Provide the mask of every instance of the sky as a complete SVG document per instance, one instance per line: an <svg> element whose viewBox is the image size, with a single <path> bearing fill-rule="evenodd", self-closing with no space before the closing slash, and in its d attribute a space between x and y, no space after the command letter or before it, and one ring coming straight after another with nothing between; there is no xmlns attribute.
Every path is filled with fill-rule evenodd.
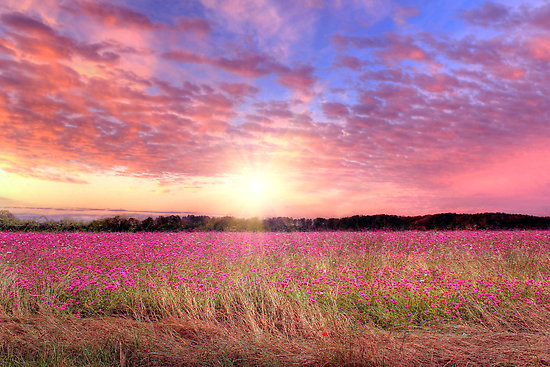
<svg viewBox="0 0 550 367"><path fill-rule="evenodd" d="M174 213L240 216L334 217L376 214L416 215L445 212L474 213L489 211L550 216L550 1L263 0L111 0L1 0L0 5L0 206L13 212L71 216L86 213Z"/></svg>

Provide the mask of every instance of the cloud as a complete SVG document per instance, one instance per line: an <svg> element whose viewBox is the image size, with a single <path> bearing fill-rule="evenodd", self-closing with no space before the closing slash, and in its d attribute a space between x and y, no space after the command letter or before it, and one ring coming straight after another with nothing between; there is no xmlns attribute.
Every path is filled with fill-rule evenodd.
<svg viewBox="0 0 550 367"><path fill-rule="evenodd" d="M145 31L160 31L193 32L205 35L211 32L211 26L204 18L190 17L179 17L174 20L174 24L153 21L146 15L129 7L105 2L79 1L73 1L61 6L61 9L75 16L85 16L91 18L105 27L129 27Z"/></svg>
<svg viewBox="0 0 550 367"><path fill-rule="evenodd" d="M463 19L474 25L482 26L483 27L500 26L505 25L511 21L511 9L503 4L496 3L491 1L486 1L481 7L472 9L464 10L461 15Z"/></svg>
<svg viewBox="0 0 550 367"><path fill-rule="evenodd" d="M259 93L260 89L245 83L228 83L224 82L220 84L220 88L234 98L241 100L247 97L253 97Z"/></svg>
<svg viewBox="0 0 550 367"><path fill-rule="evenodd" d="M299 92L303 97L310 98L313 94L312 88L316 81L316 77L314 75L314 67L307 65L302 65L292 68L288 68L286 67L276 73L278 78L277 79L278 83L292 90Z"/></svg>
<svg viewBox="0 0 550 367"><path fill-rule="evenodd" d="M385 36L385 45L381 50L376 52L375 54L385 61L393 62L395 61L410 60L422 62L433 62L433 56L420 46L416 44L415 40L411 37L390 33Z"/></svg>
<svg viewBox="0 0 550 367"><path fill-rule="evenodd" d="M354 48L363 49L374 49L373 55L383 62L399 62L406 59L421 62L434 63L434 56L428 52L422 47L410 36L393 33L388 33L383 36L374 37L368 36L347 36L337 33L331 36L331 40L338 50L342 51ZM347 61L352 65L356 65L355 69L359 69L358 66L363 62L359 59L348 58Z"/></svg>
<svg viewBox="0 0 550 367"><path fill-rule="evenodd" d="M414 7L404 6L396 6L392 17L395 23L402 26L407 24L406 20L411 17L415 16L419 14L419 12L418 8Z"/></svg>
<svg viewBox="0 0 550 367"><path fill-rule="evenodd" d="M348 36L336 33L331 36L331 42L339 49L346 49L350 47L353 47L361 49L366 48L384 47L385 43L383 38L379 37L363 36Z"/></svg>
<svg viewBox="0 0 550 367"><path fill-rule="evenodd" d="M188 83L180 87L165 83L154 83L164 93L152 95L125 87L127 81L124 74L117 74L117 78L110 80L84 77L69 67L58 65L38 65L22 61L3 61L10 72L1 76L0 81L1 88L10 94L11 103L0 106L3 117L1 139L4 152L11 152L20 158L7 169L20 175L67 182L78 182L76 178L51 171L38 173L34 167L38 166L58 168L64 171L88 171L96 169L107 171L114 166L125 166L127 174L142 174L161 177L166 173L177 175L202 175L223 172L225 148L222 138L216 138L227 126L227 118L234 115L233 109L247 93L254 93L255 89L244 84L224 84L219 88L209 88ZM182 156L197 157L191 161L181 161ZM215 91L224 89L230 92L225 95ZM240 91L240 95L230 95L236 91Z"/></svg>
<svg viewBox="0 0 550 367"><path fill-rule="evenodd" d="M480 7L462 11L461 16L465 21L473 25L489 28L500 28L525 27L543 30L550 30L550 25L548 21L550 14L550 4L544 1L539 7L535 4L530 6L525 5L515 8L510 7L505 5L490 1L486 1Z"/></svg>
<svg viewBox="0 0 550 367"><path fill-rule="evenodd" d="M4 207L10 206L18 204L18 202L17 201L10 198L4 197L0 197L0 205Z"/></svg>
<svg viewBox="0 0 550 367"><path fill-rule="evenodd" d="M54 181L86 184L86 176L99 173L147 178L173 184L198 177L221 178L248 164L280 163L305 196L329 192L360 196L364 204L383 191L404 198L399 203L417 204L406 195L423 197L432 207L460 201L451 193L456 188L464 196L481 194L471 187L490 189L483 171L510 181L509 187L521 198L520 187L533 187L514 177L526 173L534 182L536 172L544 170L543 161L525 171L505 168L507 164L524 165L535 156L548 153L542 148L520 160L511 157L537 142L542 146L550 137L548 126L550 83L550 37L537 12L544 14L545 6L504 7L490 2L461 15L477 30L458 36L420 32L410 27L398 27L379 35L344 30L318 37L332 40L321 61L298 55L275 55L258 44L274 42L278 32L303 11L322 11L303 2L292 6L291 16L284 14L282 4L269 2L267 9L275 17L265 26L259 23L267 14L247 14L258 4L229 2L237 8L214 1L206 5L207 19L175 16L158 21L147 13L115 3L99 8L96 2L67 3L58 13L66 22L48 20L42 15L11 11L0 15L0 154L16 158L3 160L4 169L17 175ZM232 33L217 22L225 13L237 20ZM79 21L85 30L105 27L105 33L76 32L71 23ZM535 192L546 193L548 178L545 172ZM415 11L404 10L399 24ZM199 43L194 34L209 35ZM289 36L283 43L293 45L296 41ZM143 36L142 48L133 43ZM479 28L490 28L490 33L479 32ZM326 3L326 11L336 6Z"/></svg>
<svg viewBox="0 0 550 367"><path fill-rule="evenodd" d="M209 23L205 19L193 17L181 17L175 20L176 25L176 29L183 32L192 32L202 34L207 34L211 32L211 27Z"/></svg>
<svg viewBox="0 0 550 367"><path fill-rule="evenodd" d="M14 47L18 52L45 60L49 60L70 59L77 56L93 62L112 63L117 61L120 57L119 52L125 52L118 45L105 42L93 43L79 42L70 37L61 35L50 27L39 20L20 13L8 13L0 15L0 21L8 30L5 34Z"/></svg>
<svg viewBox="0 0 550 367"><path fill-rule="evenodd" d="M248 55L240 55L236 58L216 57L211 57L203 54L195 53L183 50L165 52L162 57L168 60L178 62L203 64L218 67L226 71L237 74L242 76L254 78L267 75L277 70L280 70L281 66L268 56L249 53Z"/></svg>
<svg viewBox="0 0 550 367"><path fill-rule="evenodd" d="M62 7L65 10L74 14L81 15L85 15L91 17L100 22L105 26L126 26L149 30L153 30L154 24L149 17L128 7L109 3L82 1L73 1Z"/></svg>
<svg viewBox="0 0 550 367"><path fill-rule="evenodd" d="M550 34L545 34L543 35L536 35L532 37L527 41L526 46L526 50L534 59L539 60L550 61Z"/></svg>
<svg viewBox="0 0 550 367"><path fill-rule="evenodd" d="M322 108L325 115L330 118L339 118L347 116L349 113L347 106L341 103L335 102L326 102L328 103L323 103Z"/></svg>
<svg viewBox="0 0 550 367"><path fill-rule="evenodd" d="M365 62L354 56L344 55L338 58L338 59L333 65L337 67L343 67L348 68L355 71L360 71L363 66Z"/></svg>
<svg viewBox="0 0 550 367"><path fill-rule="evenodd" d="M214 66L222 69L228 72L249 78L256 78L273 74L277 75L277 81L282 85L296 91L302 92L306 94L311 94L311 90L316 80L313 67L308 65L301 65L291 68L276 61L272 58L264 54L257 54L251 53L245 54L241 54L233 58L221 57L212 57L204 54L194 53L184 50L176 50L163 53L162 57L171 61Z"/></svg>
<svg viewBox="0 0 550 367"><path fill-rule="evenodd" d="M322 105L325 116L343 118L346 124L341 136L333 141L341 159L337 171L345 173L345 167L353 167L365 180L374 179L395 182L407 187L437 192L436 196L450 195L442 178L453 177L460 183L468 180L452 174L465 170L481 160L491 159L490 172L497 170L499 159L510 150L530 145L537 135L550 139L550 131L544 125L544 116L550 112L550 105L541 97L550 91L544 83L550 76L548 70L542 67L542 61L547 60L546 43L548 36L533 20L534 8L523 7L524 18L518 18L519 11L491 4L480 9L463 14L480 26L493 27L495 22L510 22L514 19L520 19L537 30L533 33L507 32L485 39L470 35L457 38L427 33L407 34L397 31L380 36L332 35L332 42L337 52L335 65L342 64L344 50L354 54L348 67L361 81L356 89L356 99L350 98L345 103L328 100ZM521 126L529 126L528 130L522 130ZM325 147L325 153L332 150Z"/></svg>
<svg viewBox="0 0 550 367"><path fill-rule="evenodd" d="M284 2L268 0L201 0L202 5L207 9L208 17L221 26L229 34L233 34L240 38L245 33L249 41L262 52L271 54L281 61L291 57L293 52L292 47L313 34L312 27L317 18L316 13L317 7L311 7L312 3L307 1L298 1Z"/></svg>

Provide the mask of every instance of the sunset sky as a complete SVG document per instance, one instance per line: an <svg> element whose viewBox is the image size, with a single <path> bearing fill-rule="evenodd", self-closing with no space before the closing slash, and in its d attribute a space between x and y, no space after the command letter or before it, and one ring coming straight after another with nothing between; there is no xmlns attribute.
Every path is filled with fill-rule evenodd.
<svg viewBox="0 0 550 367"><path fill-rule="evenodd" d="M0 207L16 213L98 213L119 209L121 213L193 213L211 215L255 216L336 217L358 214L388 214L411 215L445 212L503 212L550 216L550 1L529 1L265 0L114 0L105 2L68 0L1 0L0 5Z"/></svg>

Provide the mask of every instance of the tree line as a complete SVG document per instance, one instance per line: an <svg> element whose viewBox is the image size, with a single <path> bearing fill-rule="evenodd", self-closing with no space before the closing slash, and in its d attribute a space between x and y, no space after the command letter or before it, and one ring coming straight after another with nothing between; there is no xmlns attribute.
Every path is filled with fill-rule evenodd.
<svg viewBox="0 0 550 367"><path fill-rule="evenodd" d="M18 218L8 211L0 209L0 231L26 231L30 232L51 231L75 232L79 231L96 232L137 232L144 231L148 232L205 231L241 231L264 232L323 231L401 230L464 230L487 229L493 230L516 229L550 229L550 217L541 217L525 215L498 213L461 214L447 213L417 216L375 215L358 215L340 218L317 218L313 219L305 218L276 217L263 219L257 218L214 217L195 215L180 216L176 215L150 217L143 219L119 216L102 218L90 221L77 221L69 219L56 220L26 220Z"/></svg>

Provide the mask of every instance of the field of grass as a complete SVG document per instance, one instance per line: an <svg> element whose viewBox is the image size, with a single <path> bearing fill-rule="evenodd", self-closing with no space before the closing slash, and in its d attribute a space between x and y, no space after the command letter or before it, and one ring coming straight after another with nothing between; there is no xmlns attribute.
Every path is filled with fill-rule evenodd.
<svg viewBox="0 0 550 367"><path fill-rule="evenodd" d="M488 231L410 232L248 233L0 233L0 366L98 366L199 365L240 366L272 365L459 366L550 366L550 231L492 232Z"/></svg>

